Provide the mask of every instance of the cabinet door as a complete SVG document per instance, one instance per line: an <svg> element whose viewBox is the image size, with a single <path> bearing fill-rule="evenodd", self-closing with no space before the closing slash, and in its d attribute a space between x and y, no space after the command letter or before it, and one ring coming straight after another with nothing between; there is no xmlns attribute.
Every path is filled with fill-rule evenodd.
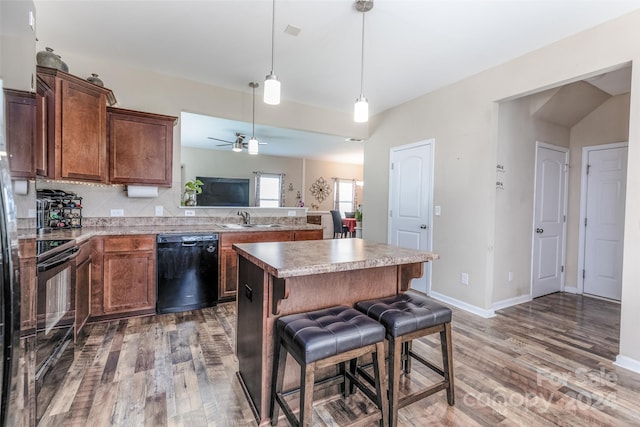
<svg viewBox="0 0 640 427"><path fill-rule="evenodd" d="M101 93L74 82L60 80L61 99L60 116L57 116L56 125L60 127L60 134L56 141L56 153L58 157L59 170L55 177L63 179L75 179L102 182L107 182L106 169L106 97Z"/></svg>
<svg viewBox="0 0 640 427"><path fill-rule="evenodd" d="M236 297L237 287L237 254L235 250L227 248L221 248L219 252L220 260L220 267L219 280L220 284L219 295L219 299L228 299Z"/></svg>
<svg viewBox="0 0 640 427"><path fill-rule="evenodd" d="M9 90L5 89L6 125L6 137L7 147L11 176L15 178L26 178L31 179L35 178L35 154L36 132L36 99L35 94L28 92Z"/></svg>
<svg viewBox="0 0 640 427"><path fill-rule="evenodd" d="M109 181L113 183L126 184L145 184L167 186L171 186L172 181L173 127L177 118L114 108L108 108Z"/></svg>
<svg viewBox="0 0 640 427"><path fill-rule="evenodd" d="M322 240L323 236L323 230L294 230L294 241L309 240Z"/></svg>
<svg viewBox="0 0 640 427"><path fill-rule="evenodd" d="M106 253L103 258L103 279L104 293L103 306L105 314L118 313L148 309L155 309L155 278L154 257L152 253L146 252L125 252L121 253Z"/></svg>
<svg viewBox="0 0 640 427"><path fill-rule="evenodd" d="M75 337L77 337L86 323L90 314L91 276L91 263L90 252L91 250L89 241L81 245L79 253L76 259L77 264L76 269L76 298Z"/></svg>

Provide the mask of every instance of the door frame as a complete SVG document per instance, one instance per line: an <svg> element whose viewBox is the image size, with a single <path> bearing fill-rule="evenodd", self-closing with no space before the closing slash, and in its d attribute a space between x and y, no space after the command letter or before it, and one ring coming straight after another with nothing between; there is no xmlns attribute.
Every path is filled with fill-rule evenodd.
<svg viewBox="0 0 640 427"><path fill-rule="evenodd" d="M387 245L391 241L392 223L392 218L390 213L393 199L392 190L392 164L394 160L394 153L403 150L410 149L424 145L430 146L431 154L431 160L429 166L429 180L431 184L429 189L428 200L430 208L427 214L429 222L428 234L427 239L428 251L431 251L433 247L433 229L434 189L435 187L434 182L435 172L434 174L435 162L435 138L431 138L399 146L391 147L389 151L389 176L388 209L387 216L388 220L387 241ZM432 268L425 268L426 288L427 295L430 295L432 282Z"/></svg>
<svg viewBox="0 0 640 427"><path fill-rule="evenodd" d="M539 141L536 141L534 157L534 175L533 180L534 184L533 193L533 205L531 233L531 258L530 297L534 294L533 289L535 272L534 268L535 242L536 235L535 231L536 225L536 205L537 183L538 161L538 152L540 148L543 148L556 151L560 151L565 153L565 170L564 189L563 212L564 218L562 234L563 234L563 241L561 251L561 257L560 264L565 267L561 273L560 284L560 291L563 292L565 288L566 268L567 230L568 191L568 186L569 176L568 171L570 156L570 149L566 147L556 145Z"/></svg>
<svg viewBox="0 0 640 427"><path fill-rule="evenodd" d="M617 142L619 143L602 144L582 147L581 177L580 186L580 206L578 247L578 259L576 288L578 294L584 294L584 280L582 272L584 270L586 234L584 224L586 216L587 202L587 161L589 152L595 151L628 147L628 142Z"/></svg>

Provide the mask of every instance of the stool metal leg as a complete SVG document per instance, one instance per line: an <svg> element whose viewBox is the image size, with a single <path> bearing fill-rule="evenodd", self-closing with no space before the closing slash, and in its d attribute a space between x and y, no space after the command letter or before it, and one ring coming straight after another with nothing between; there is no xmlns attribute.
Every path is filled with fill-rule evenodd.
<svg viewBox="0 0 640 427"><path fill-rule="evenodd" d="M451 333L451 323L445 323L444 330L440 332L441 344L443 363L444 379L448 384L446 389L448 405L454 405L455 400L454 395L453 355Z"/></svg>

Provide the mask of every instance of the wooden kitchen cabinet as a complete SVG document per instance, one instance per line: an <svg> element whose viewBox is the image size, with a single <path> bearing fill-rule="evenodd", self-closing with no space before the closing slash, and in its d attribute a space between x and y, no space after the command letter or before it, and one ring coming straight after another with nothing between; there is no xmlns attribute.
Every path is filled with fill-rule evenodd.
<svg viewBox="0 0 640 427"><path fill-rule="evenodd" d="M75 180L106 183L108 179L107 170L106 107L115 103L115 98L110 90L93 84L80 78L56 69L38 66L37 70L38 76L51 90L49 108L46 112L46 127L38 128L39 138L45 139L49 154L53 154L53 158L49 160L48 179Z"/></svg>
<svg viewBox="0 0 640 427"><path fill-rule="evenodd" d="M9 165L12 178L19 178L34 179L36 174L35 165L36 133L36 94L30 92L4 89L5 103L6 131L6 137Z"/></svg>
<svg viewBox="0 0 640 427"><path fill-rule="evenodd" d="M172 186L173 129L178 117L108 107L107 111L108 129L109 163L109 182L117 184L143 184L163 186Z"/></svg>
<svg viewBox="0 0 640 427"><path fill-rule="evenodd" d="M219 240L219 279L218 300L228 300L235 299L237 292L238 273L237 264L237 254L231 246L235 243L251 243L262 242L289 241L293 240L293 235L292 231L270 231L266 232L243 232L221 233Z"/></svg>
<svg viewBox="0 0 640 427"><path fill-rule="evenodd" d="M76 340L82 329L86 323L90 315L91 293L91 245L89 241L86 241L79 246L79 252L75 259L76 269L76 279L75 288L76 294L75 298L76 306L75 315L74 336Z"/></svg>
<svg viewBox="0 0 640 427"><path fill-rule="evenodd" d="M323 240L323 229L316 229L314 230L293 230L293 241L310 240Z"/></svg>
<svg viewBox="0 0 640 427"><path fill-rule="evenodd" d="M130 236L107 236L94 239L92 248L91 319L95 320L155 313L156 306L155 247L155 236L147 235L132 235Z"/></svg>

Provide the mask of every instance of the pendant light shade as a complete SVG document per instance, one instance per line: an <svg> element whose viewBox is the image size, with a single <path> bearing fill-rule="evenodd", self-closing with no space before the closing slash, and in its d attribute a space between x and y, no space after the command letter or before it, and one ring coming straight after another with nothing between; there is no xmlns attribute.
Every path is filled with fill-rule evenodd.
<svg viewBox="0 0 640 427"><path fill-rule="evenodd" d="M256 82L250 82L249 85L253 91L252 128L252 135L248 143L248 154L253 155L257 155L259 151L259 142L255 136L255 89L260 85ZM278 84L279 86L279 81ZM278 95L279 97L279 92Z"/></svg>
<svg viewBox="0 0 640 427"><path fill-rule="evenodd" d="M368 121L368 115L369 117L368 108L368 103L367 98L362 95L356 99L354 110L354 121L358 123L363 123Z"/></svg>
<svg viewBox="0 0 640 427"><path fill-rule="evenodd" d="M356 0L354 7L358 11L362 13L362 28L361 51L361 86L360 95L356 100L354 107L354 121L357 123L363 123L368 121L369 114L368 101L364 94L363 86L364 80L364 47L365 25L365 13L369 11L373 8L373 0Z"/></svg>
<svg viewBox="0 0 640 427"><path fill-rule="evenodd" d="M271 72L266 76L264 84L265 85L264 96L264 103L271 105L278 105L280 102L280 92L281 86L279 81L274 73L274 52L275 18L275 0L272 1L272 29L271 52Z"/></svg>
<svg viewBox="0 0 640 427"><path fill-rule="evenodd" d="M278 105L280 102L280 89L281 85L279 80L277 78L273 73L267 75L264 83L265 87L264 92L264 103L272 105Z"/></svg>
<svg viewBox="0 0 640 427"><path fill-rule="evenodd" d="M252 137L248 142L248 154L253 155L257 155L259 151L259 144L258 140L254 137Z"/></svg>

